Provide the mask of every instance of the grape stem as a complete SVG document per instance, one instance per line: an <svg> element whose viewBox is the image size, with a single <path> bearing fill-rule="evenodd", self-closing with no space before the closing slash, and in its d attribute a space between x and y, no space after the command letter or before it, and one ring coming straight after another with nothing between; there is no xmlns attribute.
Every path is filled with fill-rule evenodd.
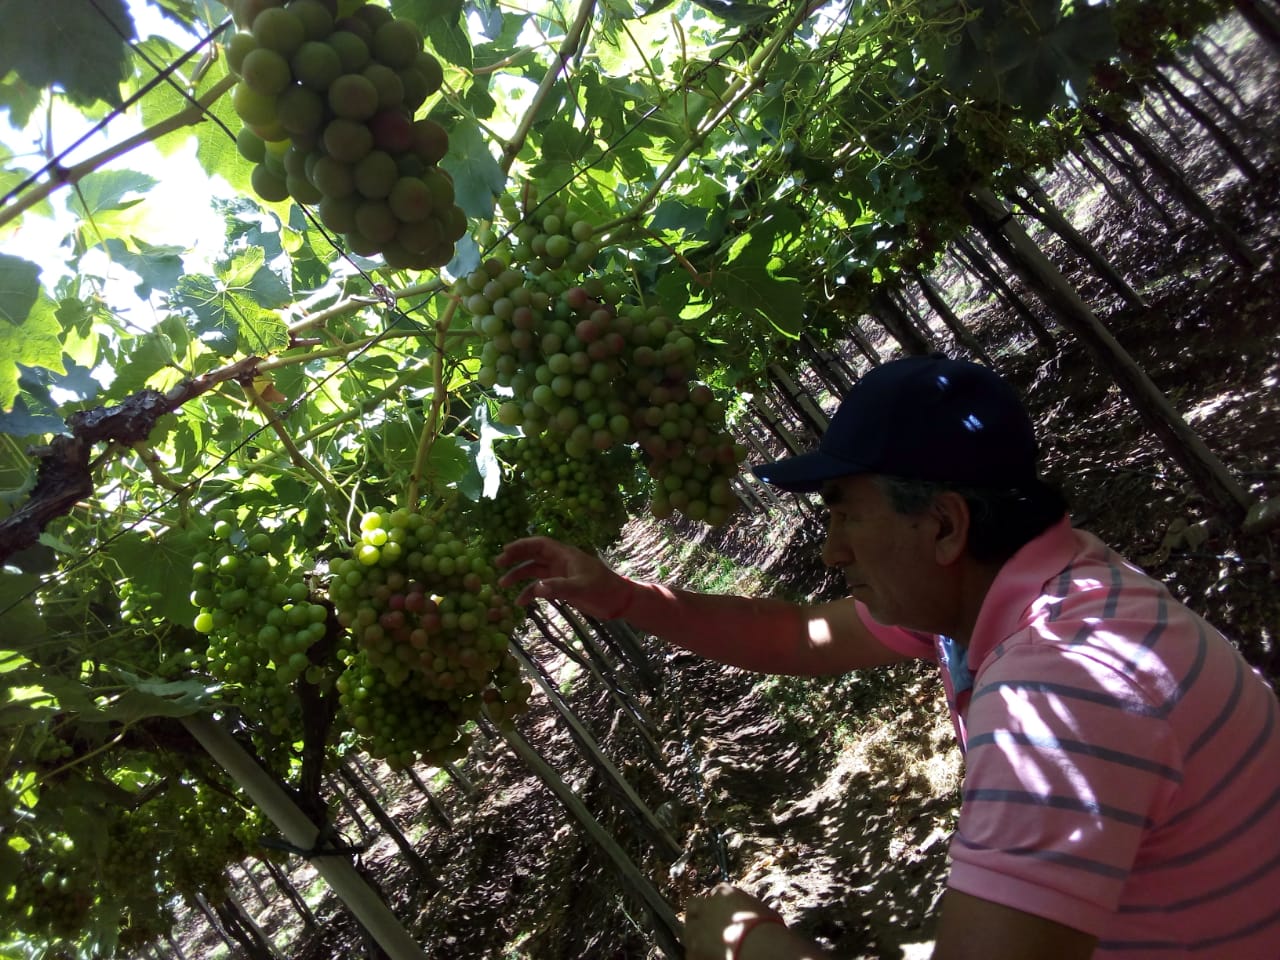
<svg viewBox="0 0 1280 960"><path fill-rule="evenodd" d="M595 6L595 0L583 0L576 17L559 48L555 68L547 71L532 99L528 108L517 129L505 146L500 166L505 174L509 172L554 84L580 45L582 36L591 19Z"/></svg>
<svg viewBox="0 0 1280 960"><path fill-rule="evenodd" d="M153 479L158 486L175 493L184 494L188 492L188 488L179 484L162 471L163 464L158 454L144 441L138 441L130 444L147 468Z"/></svg>
<svg viewBox="0 0 1280 960"><path fill-rule="evenodd" d="M251 381L240 380L241 387L254 406L261 412L277 435L293 463L313 478L327 493L335 505L341 506L346 500L333 479L303 454L285 429L275 412L258 391Z"/></svg>
<svg viewBox="0 0 1280 960"><path fill-rule="evenodd" d="M420 437L413 468L406 493L406 506L411 511L416 511L419 491L425 467L426 459L439 424L441 411L446 397L444 378L445 345L449 335L449 326L458 305L457 299L451 299L436 324L436 342L432 362L433 380L432 405Z"/></svg>
<svg viewBox="0 0 1280 960"><path fill-rule="evenodd" d="M735 111L765 79L769 68L784 46L808 15L808 5L801 5L784 28L751 58L744 71L747 76L736 81L734 87L727 91L725 99L718 109L695 130L691 130L686 141L657 176L650 189L627 215L597 227L597 233L602 235L629 222L637 222L655 201L668 182L705 140L706 136Z"/></svg>

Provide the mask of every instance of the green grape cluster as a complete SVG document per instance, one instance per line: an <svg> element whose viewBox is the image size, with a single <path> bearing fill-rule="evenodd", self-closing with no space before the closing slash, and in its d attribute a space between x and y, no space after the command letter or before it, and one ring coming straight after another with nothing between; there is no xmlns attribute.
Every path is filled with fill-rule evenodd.
<svg viewBox="0 0 1280 960"><path fill-rule="evenodd" d="M747 452L725 430L725 409L708 386L693 379L698 363L696 337L660 306L625 302L626 285L609 277L580 277L606 250L595 238L595 226L560 206L537 221L518 224L509 259L494 257L456 283L452 291L483 339L477 380L483 386L509 389L511 396L498 405L498 420L559 447L570 460L584 460L619 446L639 446L655 485L651 511L661 518L676 512L718 526L726 521L737 502L729 485Z"/></svg>
<svg viewBox="0 0 1280 960"><path fill-rule="evenodd" d="M486 555L495 556L511 541L528 536L541 529L534 521L534 504L526 494L526 488L519 483L516 471L509 469L504 472L504 476L495 496L475 501L462 500L456 505L459 527L476 531Z"/></svg>
<svg viewBox="0 0 1280 960"><path fill-rule="evenodd" d="M16 876L6 879L10 884L7 897L0 898L0 919L7 931L20 931L25 938L53 943L74 943L89 925L95 899L89 880L78 861L82 856L69 846L63 847L54 842L42 845L42 856L36 857L36 847L24 853Z"/></svg>
<svg viewBox="0 0 1280 960"><path fill-rule="evenodd" d="M395 766L406 766L420 757L433 761L456 758L466 751L465 724L479 716L483 704L509 718L525 710L532 687L518 680L518 665L507 651L507 638L516 625L518 610L496 586L496 573L482 544L462 538L441 515L429 517L404 510L373 510L361 518L361 538L350 556L331 563L330 595L342 624L350 630L352 649L339 652L348 667L338 679L339 703L370 753Z"/></svg>
<svg viewBox="0 0 1280 960"><path fill-rule="evenodd" d="M212 529L211 549L194 558L192 602L199 610L193 622L196 630L209 636L204 665L210 674L237 691L240 704L256 713L273 735L290 729L298 703L289 688L301 676L315 683L318 678L308 652L327 633L329 610L324 604L310 602L308 586L273 556L274 540L270 532L244 530L233 510L219 511Z"/></svg>
<svg viewBox="0 0 1280 960"><path fill-rule="evenodd" d="M441 266L452 259L455 243L467 232L466 216L456 203L452 178L438 163L448 153L449 133L436 121L413 115L441 86L444 74L439 61L426 51L417 26L372 3L360 4L349 16L339 16L335 0L240 0L235 11L240 30L227 44L228 63L239 79L233 94L233 107L246 125L236 139L241 154L255 164L251 184L262 199L314 204L325 227L343 235L350 251L365 256L382 255L390 268L422 269Z"/></svg>
<svg viewBox="0 0 1280 960"><path fill-rule="evenodd" d="M587 458L565 458L562 446L546 434L525 438L517 447L515 457L515 488L526 491L531 505L531 526L539 533L588 549L604 547L617 540L627 520L627 511L621 490L634 486L637 464L633 449L622 445Z"/></svg>

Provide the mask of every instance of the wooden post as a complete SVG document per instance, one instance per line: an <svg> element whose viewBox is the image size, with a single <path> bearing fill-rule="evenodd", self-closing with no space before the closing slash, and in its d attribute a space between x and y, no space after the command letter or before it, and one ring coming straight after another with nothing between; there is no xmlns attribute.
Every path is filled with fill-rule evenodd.
<svg viewBox="0 0 1280 960"><path fill-rule="evenodd" d="M241 787L281 832L288 843L301 850L314 850L320 830L289 797L279 783L260 766L227 731L206 716L191 716L180 720L184 726ZM427 955L395 917L380 896L342 855L316 855L310 861L338 896L392 960L427 960Z"/></svg>
<svg viewBox="0 0 1280 960"><path fill-rule="evenodd" d="M1148 427L1160 438L1169 456L1183 468L1202 495L1234 524L1240 524L1254 500L1178 413L1141 368L1088 307L1073 286L1066 280L994 195L984 190L974 193L972 206L976 221L986 229L1007 239L1012 259L1011 266L1029 282L1034 283L1062 321L1077 335L1100 365L1110 373Z"/></svg>
<svg viewBox="0 0 1280 960"><path fill-rule="evenodd" d="M659 946L670 958L683 957L679 936L681 925L674 911L644 874L631 860L625 852L591 814L583 802L554 770L515 728L499 728L506 742L552 791L565 807L570 815L605 854L612 863L624 882L646 905L653 923L653 930Z"/></svg>
<svg viewBox="0 0 1280 960"><path fill-rule="evenodd" d="M541 667L513 637L510 641L511 652L523 665L548 698L555 710L564 720L587 760L601 773L604 778L615 786L638 819L644 831L663 855L672 860L678 858L683 848L658 819L616 766L603 751L597 740L572 710Z"/></svg>

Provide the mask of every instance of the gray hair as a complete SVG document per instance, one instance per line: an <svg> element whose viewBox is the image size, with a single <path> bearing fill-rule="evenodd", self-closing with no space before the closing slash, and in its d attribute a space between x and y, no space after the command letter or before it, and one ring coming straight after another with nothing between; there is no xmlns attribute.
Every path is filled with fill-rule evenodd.
<svg viewBox="0 0 1280 960"><path fill-rule="evenodd" d="M964 499L970 513L970 528L967 547L970 553L978 562L1002 564L1022 547L1062 518L1067 508L1066 500L1056 489L1038 480L1020 486L1004 488L970 487L943 482L883 475L876 475L874 480L894 510L904 516L923 513L939 495L946 492L956 493Z"/></svg>

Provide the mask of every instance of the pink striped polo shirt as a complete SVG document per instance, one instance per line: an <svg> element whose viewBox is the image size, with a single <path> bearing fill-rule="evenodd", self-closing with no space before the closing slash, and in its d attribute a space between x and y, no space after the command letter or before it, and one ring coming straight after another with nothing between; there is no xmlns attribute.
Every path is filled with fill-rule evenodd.
<svg viewBox="0 0 1280 960"><path fill-rule="evenodd" d="M952 662L942 672L966 758L961 815L951 846L950 887L1097 935L1097 957L1109 960L1276 960L1280 955L1280 711L1275 694L1223 636L1091 534L1073 529L1066 519L1020 550L1001 570L984 600L968 650L875 623L863 607L862 617L884 644L909 655Z"/></svg>

